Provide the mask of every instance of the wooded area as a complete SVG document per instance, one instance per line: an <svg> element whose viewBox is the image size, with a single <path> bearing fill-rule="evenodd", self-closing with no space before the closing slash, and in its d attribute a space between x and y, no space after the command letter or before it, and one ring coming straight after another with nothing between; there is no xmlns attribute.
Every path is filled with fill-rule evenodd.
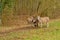
<svg viewBox="0 0 60 40"><path fill-rule="evenodd" d="M24 16L25 18L27 14L27 16L31 15L29 16L34 15L47 16L49 16L51 18L59 18L60 16L60 0L0 0L0 18L2 22L2 25L12 25L16 23L16 24L20 24L18 23L21 19L22 21L22 16L25 21ZM16 21L16 22L15 23L15 21ZM17 21L18 21L18 22L17 23Z"/></svg>

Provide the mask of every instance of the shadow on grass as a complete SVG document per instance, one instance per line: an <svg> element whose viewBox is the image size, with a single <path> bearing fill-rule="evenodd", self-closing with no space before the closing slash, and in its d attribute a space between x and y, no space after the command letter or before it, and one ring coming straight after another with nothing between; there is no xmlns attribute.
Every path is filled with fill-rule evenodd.
<svg viewBox="0 0 60 40"><path fill-rule="evenodd" d="M40 29L41 27L36 27L30 26L25 26L27 27L17 28L11 30L7 30L2 32L0 32L0 34L4 34L12 32L21 31L19 32L24 31L36 29ZM41 28L46 28L48 27L44 26ZM57 28L56 31L58 30Z"/></svg>
<svg viewBox="0 0 60 40"><path fill-rule="evenodd" d="M11 33L9 32L21 31L30 30L35 29L39 29L41 27L37 27L27 26L28 27L16 28L11 30L3 31L5 32L0 32L0 34Z"/></svg>

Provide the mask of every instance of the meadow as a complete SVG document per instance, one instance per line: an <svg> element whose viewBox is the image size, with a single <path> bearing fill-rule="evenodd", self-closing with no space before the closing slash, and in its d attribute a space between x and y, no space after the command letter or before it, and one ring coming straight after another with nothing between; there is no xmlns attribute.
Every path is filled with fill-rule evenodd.
<svg viewBox="0 0 60 40"><path fill-rule="evenodd" d="M0 24L0 40L60 40L60 0L0 0L0 21L1 19L0 23L3 23L1 24L3 25ZM49 23L49 27L48 28L46 27L40 28L42 27L35 28L31 26L25 26L27 25L25 21L26 21L26 18L30 16L34 16L35 14L37 16L38 15L42 17L47 16L53 20L50 20Z"/></svg>
<svg viewBox="0 0 60 40"><path fill-rule="evenodd" d="M50 26L47 28L46 27L40 28L27 27L19 28L21 27L0 27L0 40L60 40L60 19L53 19L55 20L51 20L49 23Z"/></svg>

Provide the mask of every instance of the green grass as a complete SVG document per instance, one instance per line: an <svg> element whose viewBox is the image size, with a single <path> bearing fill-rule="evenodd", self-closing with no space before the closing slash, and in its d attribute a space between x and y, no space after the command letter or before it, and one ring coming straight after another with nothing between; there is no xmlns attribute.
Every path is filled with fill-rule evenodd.
<svg viewBox="0 0 60 40"><path fill-rule="evenodd" d="M50 27L46 28L42 28L32 29L28 30L30 29L22 30L23 31L19 30L14 32L7 33L0 37L0 40L60 40L60 20L56 20L58 21L51 21L50 23Z"/></svg>

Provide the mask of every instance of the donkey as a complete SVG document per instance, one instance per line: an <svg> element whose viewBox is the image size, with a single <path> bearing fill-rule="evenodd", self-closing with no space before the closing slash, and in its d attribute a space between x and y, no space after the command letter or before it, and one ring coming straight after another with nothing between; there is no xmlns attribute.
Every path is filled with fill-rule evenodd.
<svg viewBox="0 0 60 40"><path fill-rule="evenodd" d="M28 21L29 24L33 24L34 27L38 27L38 19L36 17L32 16L33 17L28 17L27 21Z"/></svg>
<svg viewBox="0 0 60 40"><path fill-rule="evenodd" d="M49 17L43 17L37 16L37 18L39 22L39 25L41 22L41 27L43 27L44 22L48 28L49 26Z"/></svg>

